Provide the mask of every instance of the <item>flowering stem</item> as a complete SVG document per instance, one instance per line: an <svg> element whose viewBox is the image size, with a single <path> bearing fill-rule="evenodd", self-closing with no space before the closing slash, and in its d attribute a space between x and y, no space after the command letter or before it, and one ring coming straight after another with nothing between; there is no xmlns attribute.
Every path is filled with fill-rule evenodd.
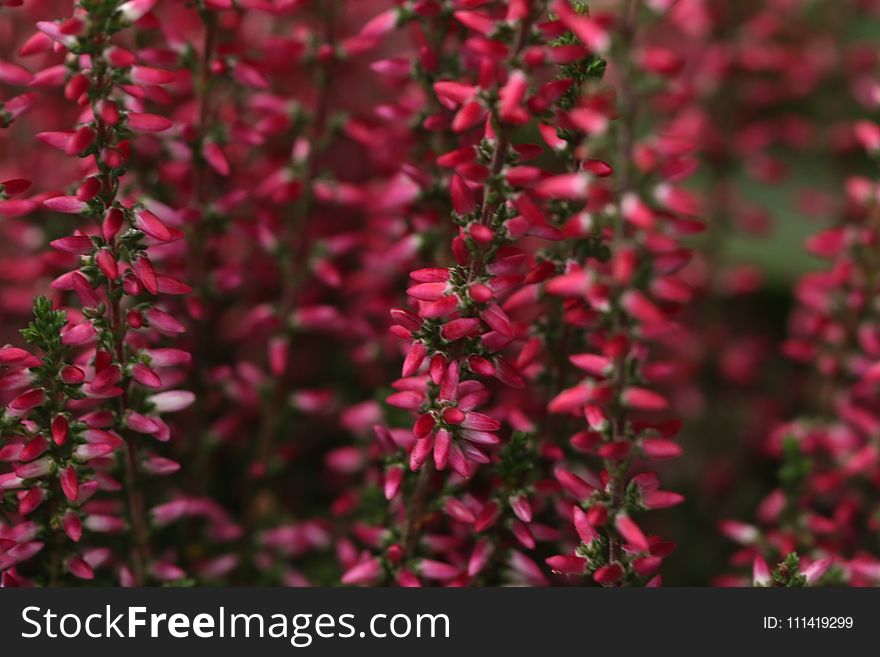
<svg viewBox="0 0 880 657"><path fill-rule="evenodd" d="M196 397L193 410L193 425L196 430L191 448L194 453L191 460L193 464L190 479L192 489L196 491L201 489L205 480L204 474L208 458L206 406L207 385L205 364L207 360L209 338L213 334L208 329L209 323L205 313L208 308L207 304L201 308L193 323L193 355L196 366L194 370L194 390ZM203 211L208 202L207 179L209 171L205 158L201 153L193 152L193 190L195 210L201 213L191 232L190 239L192 254L190 261L190 279L194 288L199 291L199 297L204 299L207 293L207 224ZM204 26L204 39L199 67L197 89L199 107L197 128L194 149L202 149L207 136L211 110L211 91L213 87L210 68L218 40L218 28L216 12L204 9L200 13Z"/></svg>
<svg viewBox="0 0 880 657"><path fill-rule="evenodd" d="M149 535L143 494L138 481L138 457L134 437L129 436L124 449L125 453L124 460L125 484L128 501L129 515L132 526L134 542L132 553L132 561L135 586L142 586L145 580L145 566L149 552ZM111 293L111 311L113 332L116 336L116 358L119 363L125 363L123 338L125 331L121 316L120 297ZM124 386L124 392L118 399L118 413L122 418L128 405L128 389Z"/></svg>
<svg viewBox="0 0 880 657"><path fill-rule="evenodd" d="M313 187L319 173L319 158L325 141L331 78L329 64L318 57L314 70L315 82L317 92L316 103L310 124L309 149L304 166L301 195L297 200L290 218L284 225L280 244L278 264L280 271L281 290L277 315L285 330L289 330L290 316L294 309L300 289L305 280L308 268L307 255L307 222L313 206L314 194ZM263 412L263 420L257 442L255 463L265 470L272 456L275 439L279 429L286 400L283 372L271 382ZM335 26L333 2L324 2L321 13L324 27L323 40L325 44L334 44ZM251 529L256 525L259 513L258 500L255 495L257 487L249 486L248 500L246 504L246 528Z"/></svg>
<svg viewBox="0 0 880 657"><path fill-rule="evenodd" d="M408 505L407 513L401 539L401 545L405 558L412 555L419 528L431 488L432 480L432 474L428 468L422 468L419 473L413 493Z"/></svg>
<svg viewBox="0 0 880 657"><path fill-rule="evenodd" d="M490 186L498 181L507 160L510 144L509 129L494 115L493 123L496 128L496 142L485 191L486 197L484 201L480 216L480 224L487 225L493 213L504 200L500 198L495 204L489 202ZM531 25L531 14L521 20L514 45L511 52L510 63L514 62L526 45ZM480 260L474 275L479 273L479 268L483 265Z"/></svg>
<svg viewBox="0 0 880 657"><path fill-rule="evenodd" d="M502 183L501 176L506 163L511 145L509 129L498 116L496 107L491 107L492 122L496 138L488 175L483 187L483 201L479 216L478 223L484 226L490 225L492 216L505 201L502 195L495 189ZM428 467L422 467L412 496L407 504L406 517L402 533L402 545L405 556L409 557L412 553L417 537L420 520L427 502L433 478L427 473ZM514 44L510 52L509 63L510 69L527 44L533 18L533 7L529 1L527 15L520 20ZM475 280L482 272L485 265L488 252L480 250L469 266L466 277L469 282ZM466 354L460 354L455 358L463 362L466 358Z"/></svg>
<svg viewBox="0 0 880 657"><path fill-rule="evenodd" d="M135 586L141 586L145 581L146 562L149 551L149 535L143 494L138 481L138 456L134 436L129 435L124 447L124 475L129 517L133 534L132 565ZM97 91L91 102L92 110L96 123L96 149L95 160L101 173L102 187L99 197L104 209L101 216L114 207L119 186L119 179L113 168L103 161L101 153L112 145L112 128L104 122L98 103L109 99L112 88L105 71L106 65L101 57L95 63L95 84ZM126 326L122 310L123 289L108 277L106 284L109 306L108 310L110 323L109 336L112 342L116 363L123 373L122 394L117 397L117 411L121 434L126 411L129 407L127 378L125 371L127 361L125 351ZM115 261L120 259L119 245L114 238L108 246Z"/></svg>
<svg viewBox="0 0 880 657"><path fill-rule="evenodd" d="M149 549L149 535L143 496L138 480L138 459L134 436L129 436L124 448L124 474L129 516L132 527L134 542L132 557L134 584L141 587L145 580L145 566ZM96 100L91 105L96 119L98 152L95 157L102 174L102 190L100 197L106 212L114 206L119 183L111 168L101 161L100 153L111 144L110 137L111 129L104 123ZM123 289L112 280L108 279L106 285L109 304L110 334L113 341L116 362L124 371L126 360L125 347L126 326L122 311ZM121 423L129 406L127 381L124 383L122 395L117 398L117 412ZM100 91L106 88L105 75L101 71L96 77L96 86ZM120 259L119 246L114 239L109 248L115 261ZM110 88L98 94L98 98L109 96Z"/></svg>
<svg viewBox="0 0 880 657"><path fill-rule="evenodd" d="M617 160L615 168L618 198L622 198L633 189L633 146L635 138L636 106L632 77L631 59L628 55L632 49L635 26L635 0L627 0L624 8L618 46L625 56L618 58L620 68L618 88L620 112L617 136ZM624 353L615 359L613 381L614 396L618 401L611 418L612 428L612 441L625 441L626 413L619 399L627 383L626 362L628 354ZM610 500L609 514L613 517L624 507L623 493L626 483L627 463L605 458L604 465L610 476L609 488ZM626 331L626 316L621 304L621 289L612 299L611 327L615 334ZM614 253L619 252L627 241L624 218L619 215L615 224L611 248ZM609 541L609 563L619 562L622 548L620 538L612 531Z"/></svg>

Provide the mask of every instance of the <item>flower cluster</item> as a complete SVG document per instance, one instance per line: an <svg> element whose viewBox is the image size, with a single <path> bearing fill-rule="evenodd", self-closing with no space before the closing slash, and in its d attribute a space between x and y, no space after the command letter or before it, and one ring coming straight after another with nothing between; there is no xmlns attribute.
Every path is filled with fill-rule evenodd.
<svg viewBox="0 0 880 657"><path fill-rule="evenodd" d="M650 344L672 330L674 312L690 298L687 286L676 274L690 259L676 238L698 229L695 200L673 182L686 177L687 148L672 149L635 133L635 71L612 70L608 84L602 82L606 53L633 48L637 37L634 13L588 13L584 6L524 2L445 15L420 6L402 17L427 34L442 34L449 19L464 27L464 42L455 46L466 66L445 51L452 46L441 39L421 55L432 67L413 76L437 102L423 126L445 134L433 185L446 191L457 230L451 240L452 263L412 270L407 292L414 309L392 309L393 332L408 342L402 373L386 403L415 414L410 428L375 427L383 465L383 495L391 501L387 533L373 533L368 540L384 550L381 559L366 552L353 562L342 580L351 583L376 582L389 575L405 586L422 582L495 583L512 578L542 585L549 581L535 557L570 534L581 538L576 553L547 558L552 571L590 576L602 585L646 580L673 546L644 534L629 516L640 509L673 506L681 496L660 490L655 474L635 471L637 460L676 457L681 449L671 440L680 425L656 417L668 404L650 385L669 376L670 365L649 354ZM521 141L523 134L540 135L539 143ZM572 529L558 530L559 512ZM612 36L615 22L622 35L619 45ZM599 471L580 463L585 455Z"/></svg>
<svg viewBox="0 0 880 657"><path fill-rule="evenodd" d="M138 1L121 4L97 1L81 3L69 19L38 22L38 31L21 50L30 57L53 49L64 55L64 63L41 70L38 76L62 87L64 98L79 111L73 130L40 132L37 140L79 160L79 180L68 187L70 194L47 193L39 200L44 209L66 215L67 229L49 245L64 256L57 261L70 268L50 284L66 310L53 310L51 300L40 296L34 306L34 321L21 335L40 350L42 359L15 347L4 348L5 389L22 390L7 406L3 416L4 460L13 464L12 471L3 475L3 491L16 491L17 509L3 535L17 543L4 557L4 575L17 581L15 565L49 543L52 547L50 582L58 582L63 569L78 578L93 579L95 568L114 565L121 583L143 584L147 578L177 579L177 568L151 555L144 478L171 475L180 464L157 453L153 444L170 441L172 431L161 415L190 405L192 393L168 389L190 357L187 352L158 345L185 330L183 324L164 308L163 296L188 294L190 286L162 271L163 250L182 237L181 231L155 215L124 179L141 137L171 128L170 119L145 111L146 90L173 80L171 72L140 64L136 55L119 44L126 27L146 14L153 3ZM100 535L123 535L129 559L103 545ZM32 75L19 67L17 82L30 83ZM125 506L109 494L124 491Z"/></svg>
<svg viewBox="0 0 880 657"><path fill-rule="evenodd" d="M785 356L813 367L815 380L811 390L810 412L777 425L769 435L767 450L779 460L779 486L762 500L756 512L759 525L725 520L720 527L726 536L744 546L734 557L735 565L751 561L755 586L798 586L822 584L874 585L880 580L880 559L867 548L877 530L878 514L875 491L878 481L878 448L873 438L879 425L873 406L878 378L877 358L880 354L877 311L875 306L878 230L877 183L867 176L855 175L846 181L846 204L838 224L812 235L807 242L808 251L827 262L827 269L803 275L795 290L797 304L789 320L789 336L783 345ZM880 146L880 126L863 119L852 126L855 141L874 158Z"/></svg>
<svg viewBox="0 0 880 657"><path fill-rule="evenodd" d="M420 586L737 584L877 584L877 380L877 188L869 159L880 153L880 128L860 118L878 105L876 44L860 42L880 13L873 0L832 3L718 0L33 0L0 2L0 572L2 585L319 584ZM723 535L742 544L732 561L755 576L724 575ZM792 238L809 233L807 257L791 247ZM745 517L757 503L756 524L717 519Z"/></svg>

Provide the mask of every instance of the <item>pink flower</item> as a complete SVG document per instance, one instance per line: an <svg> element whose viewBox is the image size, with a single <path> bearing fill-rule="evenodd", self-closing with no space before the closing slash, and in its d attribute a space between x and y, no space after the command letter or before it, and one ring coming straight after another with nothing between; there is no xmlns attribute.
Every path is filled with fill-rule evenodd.
<svg viewBox="0 0 880 657"><path fill-rule="evenodd" d="M754 586L768 586L770 583L770 577L771 577L769 568L765 560L760 555L755 557L753 568L753 582Z"/></svg>
<svg viewBox="0 0 880 657"><path fill-rule="evenodd" d="M546 562L553 572L570 575L583 575L586 565L586 559L575 555L557 555L552 557L547 558Z"/></svg>
<svg viewBox="0 0 880 657"><path fill-rule="evenodd" d="M43 205L48 208L55 211L71 214L77 214L81 213L87 208L87 204L74 196L58 196L43 201Z"/></svg>
<svg viewBox="0 0 880 657"><path fill-rule="evenodd" d="M152 395L148 399L158 413L168 413L181 411L191 405L195 400L195 396L192 392L180 390L171 390Z"/></svg>
<svg viewBox="0 0 880 657"><path fill-rule="evenodd" d="M372 584L379 576L381 571L381 566L378 559L372 558L356 564L343 574L341 580L343 584L352 585Z"/></svg>
<svg viewBox="0 0 880 657"><path fill-rule="evenodd" d="M150 11L156 3L156 0L129 0L118 7L118 10L126 20L133 22L138 21Z"/></svg>
<svg viewBox="0 0 880 657"><path fill-rule="evenodd" d="M18 65L7 62L0 61L0 82L12 85L27 85L33 80L33 76L30 72Z"/></svg>
<svg viewBox="0 0 880 657"><path fill-rule="evenodd" d="M37 389L32 389L21 394L9 403L10 409L17 411L28 411L43 404L46 398L44 391Z"/></svg>

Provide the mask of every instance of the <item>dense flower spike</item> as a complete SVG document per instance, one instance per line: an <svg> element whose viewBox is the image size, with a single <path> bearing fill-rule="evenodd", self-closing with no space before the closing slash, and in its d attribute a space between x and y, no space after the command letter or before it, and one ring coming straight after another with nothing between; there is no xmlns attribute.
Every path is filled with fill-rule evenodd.
<svg viewBox="0 0 880 657"><path fill-rule="evenodd" d="M550 570L596 574L596 581L607 584L648 579L671 548L657 539L651 544L625 512L647 508L645 493L658 489L646 473L632 479L629 464L643 448L647 458L678 455L671 430L662 435L649 413L665 410L666 400L642 381L648 345L639 343L667 332L675 306L687 301L686 285L671 271L657 271L657 281L680 294L654 295L633 285L636 267L624 268L624 258L639 257L645 274L656 268L651 259L675 251L675 231L657 227L656 214L675 211L637 197L633 168L633 97L616 109L601 78L612 16L589 16L583 8L557 2L548 10L542 3L525 2L454 13L455 20L467 28L463 52L475 77L448 78L434 64L426 91L437 99L436 129L446 131L447 151L436 156L457 230L452 239L453 264L413 270L408 291L414 310L394 309L395 333L410 341L400 378L386 402L416 415L410 435L380 426L375 430L386 459L386 491L396 523L384 562L387 576L480 583L518 577L525 564L540 572L530 556L540 542L561 539L553 524L553 496L531 468L546 458L563 491L580 501L602 530L576 557L551 557ZM557 435L587 417L584 452L598 456L603 472L573 472ZM423 32L442 31L442 18L416 11L409 17ZM545 144L516 143L522 124L533 124ZM476 551L470 567L455 566L471 540ZM616 143L618 167L583 152L612 152ZM555 162L545 169L535 165L535 159L553 149ZM630 93L631 79L617 79L621 98ZM455 554L444 553L438 538L445 535ZM570 364L588 373L575 383ZM443 498L437 499L441 479L448 481ZM455 61L437 51L431 61ZM635 26L626 24L621 31L628 40ZM436 562L450 570L438 579ZM414 473L398 483L402 467Z"/></svg>
<svg viewBox="0 0 880 657"><path fill-rule="evenodd" d="M575 451L593 459L591 469L574 472L561 465L554 472L561 487L581 505L575 507L574 525L581 542L574 554L583 560L577 573L589 575L602 586L659 582L658 567L675 545L655 537L647 537L629 514L681 502L681 496L667 493L669 504L658 504L653 496L661 491L655 474L642 471L643 463L680 456L682 450L673 440L681 424L662 416L670 404L651 373L661 365L665 340L676 333L675 317L692 296L685 279L678 273L690 255L680 243L679 221L691 221L698 207L685 190L663 176L663 170L639 170L635 154L656 138L638 133L639 112L648 98L641 96L646 88L656 95L674 76L660 77L650 68L622 64L631 50L641 47L641 21L647 19L638 2L621 3L620 13L613 19L616 32L602 27L611 17L581 16L565 1L553 4L562 22L586 44L610 53L612 67L608 76L617 104L612 103L605 87L598 87L567 114L583 135L571 145L582 148L583 139L592 153L605 144L612 149L607 181L581 173L579 178L557 176L556 193L585 200L590 223L579 226L575 232L594 237L597 250L581 261L570 259L543 284L547 294L563 299L562 324L571 345L573 332L587 330L586 338L574 343L587 347L583 353L560 353L559 346L547 344L550 352L565 360L558 365L562 380L570 364L579 373L550 400L549 412L587 421L569 442ZM679 135L678 153L657 152L657 158L680 156L687 151L686 135ZM675 128L660 121L652 126L658 135L674 132ZM571 570L559 569L556 556L547 562L554 570L571 576ZM673 198L689 199L687 203L670 203ZM590 197L600 203L591 208Z"/></svg>
<svg viewBox="0 0 880 657"><path fill-rule="evenodd" d="M145 391L163 387L161 375L151 367L145 345L177 330L178 320L157 306L159 289L153 244L175 240L177 232L143 206L124 174L137 158L131 132L168 130L173 123L163 116L137 111L143 103L135 92L144 70L113 57L114 41L124 38L126 9L107 2L84 2L74 11L78 30L57 32L64 23L43 23L40 30L56 40L65 55L64 97L77 105L80 113L73 131L41 134L40 140L82 160L81 181L73 185L75 195L46 194L41 206L50 211L77 215L72 234L53 240L52 248L75 257L63 261L72 268L52 283L67 311L53 309L52 302L41 296L34 305L34 321L21 334L43 354L18 358L13 365L26 374L15 387L27 388L7 405L3 429L5 449L18 447L7 487L20 489L17 514L3 531L14 536L23 523L32 523L51 551L44 583L59 583L66 577L94 580L96 568L115 568L119 583L145 584L152 558L146 509L144 476L164 474L149 465L159 458L142 436L130 433L125 419L132 414L154 422L157 434L169 430ZM129 550L88 564L88 555L102 544L101 535L127 530ZM21 69L8 66L3 80L27 84ZM97 494L121 489L125 491L126 507ZM16 567L19 559L5 559L1 570ZM72 545L57 536L63 533ZM87 541L86 551L77 544Z"/></svg>
<svg viewBox="0 0 880 657"><path fill-rule="evenodd" d="M853 175L846 180L846 203L839 221L807 238L806 250L827 262L825 270L804 274L795 288L796 305L789 319L789 336L781 347L786 356L813 369L810 412L776 425L768 436L767 451L781 461L778 485L761 502L756 512L757 526L730 521L721 524L722 533L742 546L732 561L738 565L749 559L754 563L754 586L802 586L843 583L860 586L880 585L880 555L871 548L870 537L876 533L878 507L876 496L880 459L874 437L879 425L875 410L878 346L878 317L873 299L877 293L878 241L880 237L880 217L877 212L876 125L862 119L851 126L855 144L875 160L873 176ZM723 578L721 583L742 583L735 578Z"/></svg>

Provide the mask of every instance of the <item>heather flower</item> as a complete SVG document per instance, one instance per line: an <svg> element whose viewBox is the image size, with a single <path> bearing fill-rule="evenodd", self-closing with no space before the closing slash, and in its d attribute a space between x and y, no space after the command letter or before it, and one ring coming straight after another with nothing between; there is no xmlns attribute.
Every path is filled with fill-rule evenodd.
<svg viewBox="0 0 880 657"><path fill-rule="evenodd" d="M7 413L19 422L3 430L27 442L14 469L24 487L36 486L47 477L59 478L53 489L31 488L20 501L19 515L28 516L46 508L40 521L47 527L59 527L74 543L85 539L84 531L101 533L131 528L131 553L120 557L119 567L131 569L133 583L144 583L150 550L140 476L169 468L155 466L158 456L150 454L141 466L138 438L126 435L123 417L127 412L151 410L138 387L162 387L161 378L150 366L139 341L128 330L146 325L132 320L136 313L172 334L182 325L174 318L139 296L142 290L154 294L161 292L144 235L169 242L175 234L157 219L148 222L138 218L147 212L120 195L121 164L132 156L128 130L166 130L172 123L159 115L121 109L124 98L135 90L128 83L144 83L144 70L109 56L107 42L121 29L114 6L86 7L78 17L80 29L59 34L51 22L39 27L70 53L71 65L64 91L65 98L86 107L74 132L44 132L39 139L71 156L87 156L82 182L75 186L75 195L50 195L41 202L46 210L82 216L83 222L74 234L53 240L52 248L79 257L79 267L55 279L56 290L73 292L81 305L76 325L67 321L73 313L53 309L50 300L40 297L34 307L34 320L22 335L42 351L42 361L24 363L34 374L36 385L9 402ZM127 498L126 520L112 512L101 514L90 513L95 482L117 470L117 457L124 475ZM96 577L92 567L74 551L53 540L53 570L47 574L49 583L59 583L61 561L72 576L87 579ZM84 414L107 413L107 420L98 428L89 428ZM24 69L4 65L5 76L25 83ZM141 283L133 287L120 277L122 265ZM101 236L92 233L89 222L106 227ZM149 83L160 83L168 79L153 72ZM107 216L113 216L114 229L107 230Z"/></svg>
<svg viewBox="0 0 880 657"><path fill-rule="evenodd" d="M465 586L512 585L656 586L710 577L712 531L736 545L724 584L771 586L877 583L875 486L878 459L873 394L880 377L880 334L872 315L876 184L864 165L879 152L875 47L851 39L849 23L875 19L872 3L578 2L564 0L229 2L131 2L67 4L69 15L51 21L12 0L0 15L0 152L0 213L0 586L95 584L200 584ZM806 257L826 262L789 287L789 235L814 219L825 221L806 242ZM741 504L764 485L767 493L747 523ZM779 309L794 300L786 337L777 345ZM847 178L838 199L824 190L827 176ZM780 469L776 484L757 463L769 457ZM792 193L797 222L780 205Z"/></svg>
<svg viewBox="0 0 880 657"><path fill-rule="evenodd" d="M446 267L431 266L413 271L407 292L414 310L393 309L394 333L410 342L401 375L386 403L415 414L410 438L404 442L395 439L395 430L377 427L376 434L388 461L395 463L400 444L409 454L385 470L386 494L392 501L392 516L400 519L398 538L404 558L386 563L391 572L401 568L435 581L458 580L485 569L486 541L481 541L474 566L463 573L451 566L439 577L436 558L422 559L420 568L406 560L430 547L430 537L420 537L419 520L430 509L439 478L430 471L452 470L454 486L474 487L470 505L450 497L438 501L452 522L447 531L459 534L469 525L499 541L505 535L528 550L556 535L539 522L530 477L515 469L535 466L535 444L554 439L540 428L549 419L540 407L514 407L527 389L539 399L549 391L537 379L553 365L551 355L561 347L548 342L548 334L525 332L543 303L542 286L552 295L585 296L596 311L607 312L611 307L611 287L602 280L607 268L598 260L576 266L566 255L565 232L558 228L595 204L606 204L610 188L587 172L555 174L525 163L542 151L542 146L512 143L513 127L530 122L551 128L541 113L553 106L557 113L551 120L578 127L561 146L560 165L578 168L577 142L607 131L607 122L585 119L597 106L578 97L590 78L601 76L603 63L592 51L605 49L605 19L594 21L560 2L557 21L542 22L531 3L522 3L511 16L514 28L503 48L481 49L474 45L492 31L493 15L459 11L454 18L474 33L463 53L483 65L480 79L450 79L433 69L425 90L438 101L436 125L448 131L452 146L436 158L441 167L452 170L441 184L447 186L452 223L458 227L451 244L454 263ZM662 410L667 403L656 391L629 384L617 392L604 380L597 387L585 380L583 387L550 389L550 411L586 412L594 431L625 430L623 423L606 421L601 405L619 398L622 406L644 411ZM578 361L606 380L630 348L623 335L609 341L609 355L583 354ZM543 83L540 70L553 60L554 49L583 43L578 63L562 69L566 84ZM646 296L634 290L613 298L632 301L626 311L652 327L667 318ZM603 485L593 474L592 483L558 465L554 473L575 497L587 504ZM498 500L483 497L476 477L482 468L491 468L503 482ZM637 549L648 552L648 540L631 520L618 523ZM501 52L516 53L527 49L532 65L509 70ZM628 456L615 439L601 449L611 463ZM573 239L593 238L602 248L610 233L595 225L595 236L576 230ZM518 246L519 240L534 236L550 245L540 252ZM482 126L482 141L475 146L456 146L454 142L475 131ZM411 485L397 483L403 467L419 474ZM615 563L599 580L609 584L620 579ZM672 457L677 450L656 442L654 453ZM611 166L589 167L603 177L614 176ZM588 558L577 556L580 574L587 570ZM585 319L571 315L571 322L583 330ZM576 276L566 288L555 282L569 276ZM504 550L498 551L496 564L504 566ZM623 193L626 208L632 205L630 192ZM432 19L415 17L428 28ZM483 410L496 397L495 405Z"/></svg>
<svg viewBox="0 0 880 657"><path fill-rule="evenodd" d="M779 485L762 500L756 511L756 525L726 519L719 525L724 535L744 546L732 559L736 564L752 559L755 586L807 586L841 583L876 585L876 574L868 564L876 564L877 557L865 549L861 536L875 531L870 517L874 503L865 493L876 479L877 452L870 439L878 425L871 408L874 380L871 366L878 349L873 337L876 318L869 300L873 295L875 258L872 247L875 229L873 201L860 190L868 190L876 184L861 176L851 176L846 182L847 194L845 209L833 226L822 228L806 240L805 249L827 262L826 269L802 275L794 290L796 304L789 319L787 338L780 350L787 357L811 368L814 379L805 393L809 411L779 423L767 433L767 452L780 461ZM874 124L861 119L850 126L857 146L876 160Z"/></svg>

